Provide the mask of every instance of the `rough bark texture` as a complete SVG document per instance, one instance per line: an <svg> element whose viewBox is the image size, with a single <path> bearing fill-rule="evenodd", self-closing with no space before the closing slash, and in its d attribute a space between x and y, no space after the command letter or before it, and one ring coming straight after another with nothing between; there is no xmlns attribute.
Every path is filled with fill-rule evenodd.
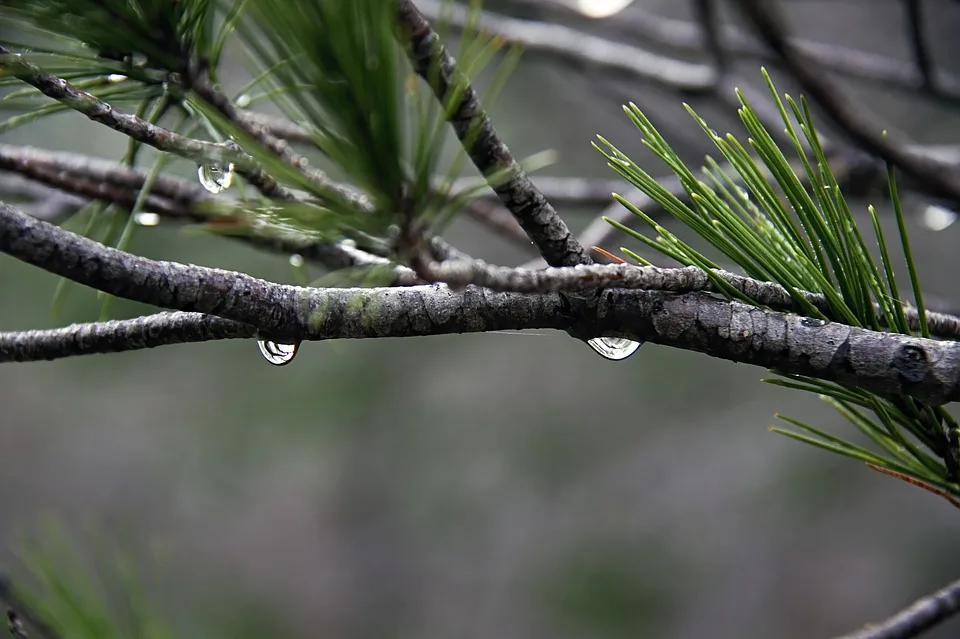
<svg viewBox="0 0 960 639"><path fill-rule="evenodd" d="M521 226L536 246L547 263L552 266L567 266L592 263L592 260L554 209L524 172L498 135L490 119L482 107L478 96L456 67L456 62L440 41L437 34L412 2L400 0L399 7L401 25L407 29L414 65L417 71L431 86L441 103L446 103L448 93L456 87L463 88L463 95L449 119L457 135L474 164L484 176L506 172L510 177L498 184L491 184L503 203L513 214Z"/></svg>
<svg viewBox="0 0 960 639"><path fill-rule="evenodd" d="M266 338L291 341L342 338L402 337L514 329L561 329L585 340L605 334L692 350L731 360L834 381L879 392L909 395L935 405L960 399L960 342L939 341L871 331L743 305L700 292L680 294L663 291L613 289L591 294L574 302L558 293L499 293L472 286L458 292L443 285L357 289L303 288L278 284L230 271L151 260L109 248L0 204L0 249L21 260L111 294L168 309L207 314L253 326ZM204 331L192 328L179 341L204 338ZM4 335L0 343L16 343L16 336Z"/></svg>

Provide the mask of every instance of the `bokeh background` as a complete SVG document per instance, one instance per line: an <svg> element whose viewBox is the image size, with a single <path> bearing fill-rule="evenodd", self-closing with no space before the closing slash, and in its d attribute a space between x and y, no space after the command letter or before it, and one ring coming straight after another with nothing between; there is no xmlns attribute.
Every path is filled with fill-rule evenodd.
<svg viewBox="0 0 960 639"><path fill-rule="evenodd" d="M609 362L564 334L546 332L304 344L293 364L278 369L263 361L254 342L234 341L0 367L0 562L17 578L25 573L14 555L53 518L61 522L84 555L97 561L105 582L117 552L135 555L151 598L178 636L400 638L827 637L855 629L960 576L960 513L944 500L840 458L766 432L778 411L854 439L853 428L814 397L762 384L766 371L649 344L624 362ZM680 103L688 99L720 130L738 130L733 113L714 100L685 96L634 77L530 52L491 111L498 129L519 157L554 148L559 158L543 175L611 177L589 141L599 133L639 156L640 140L619 107L626 99L636 101L694 163L709 149ZM795 0L785 3L795 33L909 61L902 2L892 0ZM0 331L39 328L96 319L101 303L90 289L74 288L59 319L50 314L57 278L0 256ZM294 281L286 257L255 252L237 243L163 224L139 230L130 249L151 257L236 269L280 281ZM922 144L960 144L960 107L910 91L844 79L842 89ZM923 197L908 197L911 237L927 292L960 303L955 256L960 225L936 232L922 223ZM0 141L120 158L125 139L72 113L3 134ZM941 69L958 72L960 6L942 0L926 3L934 55ZM519 265L534 256L465 219L448 236L458 247L490 261ZM615 33L635 46L650 45L613 18L600 22L566 20L591 33ZM634 6L671 18L693 19L687 2L636 0ZM760 87L759 60L737 59L732 79L741 86ZM551 17L545 9L503 0L488 6L525 17ZM564 207L570 226L583 229L601 209ZM228 60L228 83L238 87L246 77L241 56ZM146 310L122 301L113 307L118 317ZM769 64L782 89L794 90L785 74ZM189 177L196 168L177 160L172 170ZM957 636L956 622L929 637ZM723 19L739 21L726 2Z"/></svg>

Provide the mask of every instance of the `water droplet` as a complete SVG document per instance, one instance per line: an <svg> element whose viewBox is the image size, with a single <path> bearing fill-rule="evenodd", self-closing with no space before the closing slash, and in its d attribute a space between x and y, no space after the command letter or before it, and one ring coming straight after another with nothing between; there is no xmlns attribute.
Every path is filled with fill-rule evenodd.
<svg viewBox="0 0 960 639"><path fill-rule="evenodd" d="M134 219L137 224L141 226L145 226L149 227L156 226L160 223L160 217L158 214L149 212L142 212L137 214Z"/></svg>
<svg viewBox="0 0 960 639"><path fill-rule="evenodd" d="M211 163L209 164L204 164L198 167L198 177L201 184L210 193L217 194L229 188L232 185L234 164L230 163L223 164L217 163Z"/></svg>
<svg viewBox="0 0 960 639"><path fill-rule="evenodd" d="M636 342L622 338L610 337L601 337L588 340L588 345L605 358L611 360L621 360L625 359L634 353L642 346L643 342Z"/></svg>
<svg viewBox="0 0 960 639"><path fill-rule="evenodd" d="M289 259L290 265L296 268L303 266L304 262L303 256L298 254L292 254Z"/></svg>
<svg viewBox="0 0 960 639"><path fill-rule="evenodd" d="M957 220L957 213L951 209L937 205L929 205L923 212L922 216L923 224L929 229L933 231L941 231L951 226Z"/></svg>
<svg viewBox="0 0 960 639"><path fill-rule="evenodd" d="M264 358L271 364L278 366L286 365L293 360L299 347L299 343L280 343L267 340L260 340L258 343L259 349Z"/></svg>
<svg viewBox="0 0 960 639"><path fill-rule="evenodd" d="M251 103L252 99L250 95L245 93L238 96L235 101L236 106L240 108L244 108L248 107Z"/></svg>
<svg viewBox="0 0 960 639"><path fill-rule="evenodd" d="M806 318L801 319L801 325L808 327L823 327L828 323L824 320L815 318L808 318L804 317Z"/></svg>
<svg viewBox="0 0 960 639"><path fill-rule="evenodd" d="M122 74L111 74L106 77L107 82L113 84L120 83L127 80L127 76Z"/></svg>

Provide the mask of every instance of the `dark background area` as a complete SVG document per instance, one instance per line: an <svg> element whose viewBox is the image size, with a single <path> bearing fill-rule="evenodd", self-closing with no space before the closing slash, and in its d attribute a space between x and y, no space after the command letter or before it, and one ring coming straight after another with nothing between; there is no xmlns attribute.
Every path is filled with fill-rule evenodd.
<svg viewBox="0 0 960 639"><path fill-rule="evenodd" d="M608 362L565 334L546 332L304 344L294 363L280 369L266 364L253 342L235 341L0 367L0 543L3 561L51 515L62 520L92 557L108 556L118 547L142 556L153 594L180 636L430 637L825 637L853 630L960 576L960 514L945 501L838 457L766 432L777 411L852 439L854 428L814 397L765 385L766 371L649 344L625 362ZM694 163L711 149L680 103L689 99L717 130L741 132L727 107L638 80L529 52L491 112L498 130L519 158L555 148L559 159L544 175L611 177L590 142L598 133L641 158L639 136L621 111L623 101L634 100ZM786 3L795 34L908 60L902 3L891 0L796 0ZM57 278L0 257L0 331L96 320L100 305L94 292L77 286L59 320L49 313ZM151 257L235 269L280 281L294 281L287 259L163 224L139 230L130 249ZM911 92L842 78L843 90L922 144L960 144L960 110ZM0 141L120 158L126 139L71 112L1 135ZM935 233L914 216L908 228L927 293L960 302L955 251L960 225ZM475 257L517 265L533 257L469 220L459 220L448 239ZM958 74L957 3L929 4L931 36L938 65ZM640 0L634 4L669 17L690 19L688 3ZM741 86L761 87L758 60L737 60L734 79ZM571 227L582 229L600 209L560 208ZM244 83L243 57L236 55L226 69L233 85ZM576 25L593 33L619 33L613 20ZM781 89L796 92L783 72L768 64ZM144 311L134 304L116 303L118 317ZM195 176L195 167L177 159L173 171ZM919 213L926 202L912 196L909 211ZM956 636L956 623L929 637ZM638 243L622 237L613 243L638 250Z"/></svg>

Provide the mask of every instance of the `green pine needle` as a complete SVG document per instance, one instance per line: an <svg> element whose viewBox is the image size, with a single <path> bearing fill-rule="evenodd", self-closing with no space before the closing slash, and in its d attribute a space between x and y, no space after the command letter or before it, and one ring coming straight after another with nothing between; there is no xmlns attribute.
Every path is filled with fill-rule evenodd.
<svg viewBox="0 0 960 639"><path fill-rule="evenodd" d="M914 334L908 325L887 242L873 208L868 209L873 237L881 259L878 265L829 165L807 102L779 95L765 70L763 76L778 108L793 160L787 157L740 91L740 119L749 137L744 145L733 134L719 135L689 107L685 107L731 168L724 170L716 160L708 157L702 179L687 167L654 125L634 103L623 108L641 134L643 143L678 176L688 198L680 199L659 185L654 177L600 135L595 145L612 169L751 277L780 284L791 294L801 314L869 329ZM929 407L906 397L888 397L815 379L792 376L765 382L818 395L831 405L865 437L874 451L788 417L779 417L798 431L772 427L773 431L940 489L949 495L960 495L956 444L957 422L943 407ZM607 222L673 261L710 270L717 264L623 198L615 196L652 235L607 218ZM912 257L899 195L890 171L890 191L906 263L921 320L919 335L929 337L918 274ZM828 303L824 313L816 309L799 294L800 290L822 294ZM756 301L715 281L729 298L757 305ZM624 248L624 253L642 263L646 261Z"/></svg>

